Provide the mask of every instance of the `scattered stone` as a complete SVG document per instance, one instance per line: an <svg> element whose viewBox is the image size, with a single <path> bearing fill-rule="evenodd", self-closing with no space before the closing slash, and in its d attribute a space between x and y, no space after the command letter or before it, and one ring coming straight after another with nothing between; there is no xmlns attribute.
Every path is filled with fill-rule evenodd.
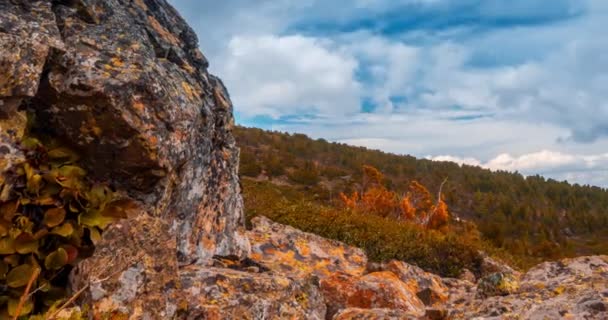
<svg viewBox="0 0 608 320"><path fill-rule="evenodd" d="M468 269L466 269L466 268L462 270L458 277L458 279L466 281L473 283L476 283L477 280L475 275Z"/></svg>
<svg viewBox="0 0 608 320"><path fill-rule="evenodd" d="M477 289L477 293L480 297L485 298L495 296L503 296L511 294L516 292L519 288L519 282L516 277L512 274L508 273L497 272L489 275L480 279L478 283Z"/></svg>

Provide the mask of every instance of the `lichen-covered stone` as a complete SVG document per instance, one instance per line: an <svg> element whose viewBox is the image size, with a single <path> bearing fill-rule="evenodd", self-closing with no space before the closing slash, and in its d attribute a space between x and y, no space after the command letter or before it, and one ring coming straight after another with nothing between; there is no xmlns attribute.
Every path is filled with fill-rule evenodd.
<svg viewBox="0 0 608 320"><path fill-rule="evenodd" d="M328 308L328 314L333 316L339 309L354 308L381 308L394 309L414 315L423 316L425 308L423 303L416 295L416 287L410 284L404 283L392 272L385 271L369 273L363 276L353 276L342 274L336 274L320 281L321 292L325 298Z"/></svg>
<svg viewBox="0 0 608 320"><path fill-rule="evenodd" d="M207 319L211 320L232 319L301 319L320 320L325 319L326 310L323 299L315 285L306 279L295 279L274 274L245 272L236 270L204 267L194 265L183 268L180 273L181 280L180 287L186 302L180 306L177 314L180 319Z"/></svg>
<svg viewBox="0 0 608 320"><path fill-rule="evenodd" d="M484 298L472 294L460 297L457 301L451 301L448 307L451 319L471 319L475 318L486 319L608 319L608 256L594 256L590 257L582 257L554 262L546 262L534 267L521 277L520 287L518 291L506 296L496 296Z"/></svg>
<svg viewBox="0 0 608 320"><path fill-rule="evenodd" d="M484 298L494 296L505 296L516 292L519 288L519 282L517 278L512 274L508 273L497 272L489 275L479 280L477 287L477 292L480 297Z"/></svg>
<svg viewBox="0 0 608 320"><path fill-rule="evenodd" d="M341 310L334 316L333 320L412 320L421 319L417 316L415 316L399 310L388 309L382 308L368 309L356 308L350 308Z"/></svg>
<svg viewBox="0 0 608 320"><path fill-rule="evenodd" d="M102 240L96 245L96 252L92 257L83 261L72 271L71 278L72 291L77 291L82 288L86 288L81 298L90 309L95 317L103 318L112 315L129 315L136 319L165 319L174 316L180 298L177 291L179 279L175 237L171 236L170 225L162 220L148 215L144 212L133 212L131 217L113 224L104 232Z"/></svg>
<svg viewBox="0 0 608 320"><path fill-rule="evenodd" d="M75 148L82 157L81 161L94 179L110 181L113 185L143 203L147 212L174 225L171 230L177 238L179 261L183 264L208 264L215 254L246 256L249 245L244 234L242 202L237 176L238 152L230 130L233 122L231 101L221 81L207 72L208 63L198 48L196 36L179 15L165 0L78 0L72 1L16 0L0 2L0 100L4 109L8 103L36 114L36 120L48 134Z"/></svg>
<svg viewBox="0 0 608 320"><path fill-rule="evenodd" d="M343 243L301 231L292 227L276 223L264 217L257 217L252 220L252 230L247 232L248 237L251 244L251 259L277 272L295 277L308 277L312 274L322 279L338 272L357 276L362 274L366 271L367 257L361 249L349 246Z"/></svg>
<svg viewBox="0 0 608 320"><path fill-rule="evenodd" d="M447 300L448 288L443 283L439 276L426 272L420 268L401 261L393 260L383 266L384 270L392 272L399 277L400 280L415 288L417 295L425 305L430 305L441 304Z"/></svg>

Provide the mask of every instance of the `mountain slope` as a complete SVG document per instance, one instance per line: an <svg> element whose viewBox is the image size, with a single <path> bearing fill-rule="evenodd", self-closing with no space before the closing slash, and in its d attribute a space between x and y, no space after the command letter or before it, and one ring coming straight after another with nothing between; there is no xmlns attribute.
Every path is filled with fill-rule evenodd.
<svg viewBox="0 0 608 320"><path fill-rule="evenodd" d="M484 237L497 247L505 249L515 256L534 257L534 261L586 254L597 254L608 253L608 248L603 240L608 239L608 191L598 187L574 185L537 176L525 177L518 173L494 172L483 168L446 162L437 162L406 156L402 156L320 140L312 140L304 135L270 132L254 128L236 127L235 132L237 143L241 149L241 176L263 180L268 179L272 184L306 194L320 204L335 206L341 192L349 192L359 190L362 180L361 165L372 165L385 174L387 186L399 193L405 192L410 181L415 180L425 185L435 195L441 183L447 178L447 182L443 189L443 195L451 211L452 217L475 222ZM257 188L248 188L245 180L245 198Z"/></svg>

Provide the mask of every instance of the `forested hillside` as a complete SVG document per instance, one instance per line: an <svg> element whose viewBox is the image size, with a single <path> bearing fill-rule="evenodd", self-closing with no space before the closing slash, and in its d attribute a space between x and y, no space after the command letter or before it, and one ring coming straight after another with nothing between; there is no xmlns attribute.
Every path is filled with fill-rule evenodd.
<svg viewBox="0 0 608 320"><path fill-rule="evenodd" d="M303 195L318 205L341 208L340 193L351 194L362 190L364 182L362 166L367 165L375 167L384 174L383 184L397 194L405 194L413 180L427 187L435 202L441 183L446 181L442 189L442 197L449 208L451 221L455 224L464 221L472 221L485 239L495 247L504 249L516 257L534 261L586 254L608 254L608 246L605 241L608 237L608 190L597 187L574 185L537 176L525 177L519 173L494 172L478 167L445 162L437 162L341 144L311 139L304 135L270 132L254 128L237 127L234 132L241 150L240 174L244 179L246 200L259 196L260 191L281 188L280 194L283 198L286 190ZM263 203L258 205L255 210L263 210ZM253 179L257 181L254 188Z"/></svg>

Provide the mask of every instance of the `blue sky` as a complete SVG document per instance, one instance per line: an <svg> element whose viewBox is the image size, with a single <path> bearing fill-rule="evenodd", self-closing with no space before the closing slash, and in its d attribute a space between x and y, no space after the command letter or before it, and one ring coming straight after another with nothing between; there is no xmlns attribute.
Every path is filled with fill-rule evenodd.
<svg viewBox="0 0 608 320"><path fill-rule="evenodd" d="M222 1L170 0L199 35L201 49L211 62L211 71L221 77L229 89L239 124L291 132L301 132L315 137L420 157L479 165L492 169L515 170L527 174L542 174L556 179L608 187L608 35L608 1L604 0L301 0L226 0Z"/></svg>

